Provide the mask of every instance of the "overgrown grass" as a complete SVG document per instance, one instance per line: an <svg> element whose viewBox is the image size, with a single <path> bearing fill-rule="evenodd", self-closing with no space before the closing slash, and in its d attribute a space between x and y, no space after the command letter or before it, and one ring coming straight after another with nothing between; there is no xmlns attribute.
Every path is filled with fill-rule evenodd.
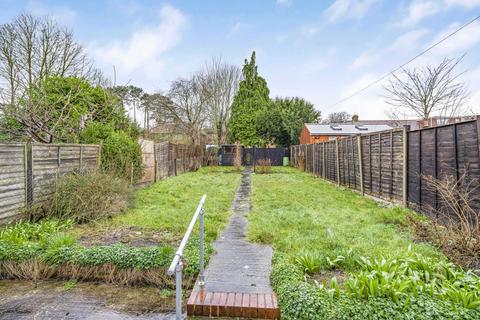
<svg viewBox="0 0 480 320"><path fill-rule="evenodd" d="M230 214L230 208L241 176L230 167L204 167L195 172L186 173L179 176L169 178L153 185L137 191L131 207L125 214L93 223L80 231L80 233L87 232L92 228L104 231L120 228L126 228L135 227L139 229L161 233L167 233L171 237L175 239L182 237L196 209L203 194L207 195L205 207L206 216L205 231L207 241L216 239L218 234L224 227Z"/></svg>
<svg viewBox="0 0 480 320"><path fill-rule="evenodd" d="M254 175L252 185L252 212L249 218L249 238L254 241L272 244L276 250L294 257L304 252L310 252L332 257L345 254L351 249L356 256L380 256L391 257L402 256L407 253L409 245L413 245L416 252L429 256L441 256L430 245L413 243L409 234L397 227L404 222L406 212L400 208L387 208L379 206L376 202L348 190L341 190L336 186L292 168L281 168L275 167L272 175Z"/></svg>
<svg viewBox="0 0 480 320"><path fill-rule="evenodd" d="M414 242L412 235L403 225L408 212L400 208L386 208L367 198L291 168L275 168L272 175L254 175L252 185L252 211L249 218L249 238L254 241L270 244L276 249L271 281L278 296L283 319L478 319L480 315L480 279L472 273L467 273L446 261L444 256L428 244ZM324 279L325 270L332 270L346 278L340 284L335 277Z"/></svg>
<svg viewBox="0 0 480 320"><path fill-rule="evenodd" d="M230 168L204 168L197 172L188 173L161 181L147 188L138 190L133 203L125 214L93 221L93 222L75 226L72 220L43 220L37 223L23 222L11 224L0 230L0 279L25 279L38 280L42 279L83 280L132 285L148 284L163 287L171 287L174 283L166 275L166 270L173 257L175 250L189 223L202 195L207 194L205 226L207 244L206 249L207 262L212 251L210 243L224 226L229 216L231 204L241 176ZM107 243L100 243L93 245L85 245L76 239L96 233L107 235L114 233L119 229L132 230L136 233L143 234L140 230L147 230L159 236L154 244L146 242L134 247L127 244L119 243L118 239ZM190 241L185 251L186 265L186 274L192 285L199 268L198 239L195 235Z"/></svg>

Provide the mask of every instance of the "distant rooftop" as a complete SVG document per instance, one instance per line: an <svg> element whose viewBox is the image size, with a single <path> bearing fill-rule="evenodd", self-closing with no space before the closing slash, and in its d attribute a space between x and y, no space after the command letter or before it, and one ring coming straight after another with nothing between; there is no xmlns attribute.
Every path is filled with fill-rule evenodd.
<svg viewBox="0 0 480 320"><path fill-rule="evenodd" d="M343 135L350 135L364 133L374 132L392 129L392 126L386 125L362 124L319 124L307 123L305 125L309 131L311 135L336 135L334 136Z"/></svg>

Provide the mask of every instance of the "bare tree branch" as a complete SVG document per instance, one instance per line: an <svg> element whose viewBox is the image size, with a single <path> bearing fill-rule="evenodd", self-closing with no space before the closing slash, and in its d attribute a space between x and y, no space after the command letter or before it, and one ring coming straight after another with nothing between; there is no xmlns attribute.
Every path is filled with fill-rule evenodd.
<svg viewBox="0 0 480 320"><path fill-rule="evenodd" d="M392 110L386 113L392 120L397 120L410 116L417 116L426 121L433 116L438 116L446 118L463 115L468 93L465 84L459 79L464 72L457 73L455 70L462 60L463 56L457 59L451 59L445 58L438 66L428 66L418 69L403 69L403 73L400 76L393 73L393 78L388 85L384 87L387 92L386 98L386 102L393 106Z"/></svg>

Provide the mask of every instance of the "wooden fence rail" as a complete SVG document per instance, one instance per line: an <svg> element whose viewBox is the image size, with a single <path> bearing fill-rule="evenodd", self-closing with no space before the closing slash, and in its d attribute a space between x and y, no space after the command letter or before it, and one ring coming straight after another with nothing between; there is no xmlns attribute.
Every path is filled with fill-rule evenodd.
<svg viewBox="0 0 480 320"><path fill-rule="evenodd" d="M194 171L201 167L203 163L205 154L203 146L196 146L176 144L165 142L154 144L153 141L147 140L143 140L139 143L142 145L142 149L144 169L144 176L139 182L139 184L145 184L152 183L167 177L181 174L185 172Z"/></svg>
<svg viewBox="0 0 480 320"><path fill-rule="evenodd" d="M411 131L407 128L397 129L342 138L317 144L291 146L291 165L322 178L376 197L409 205L429 215L438 215L442 205L437 192L425 182L428 176L441 180L448 176L464 179L463 183L469 187L472 207L480 211L480 116L474 120Z"/></svg>
<svg viewBox="0 0 480 320"><path fill-rule="evenodd" d="M0 223L16 218L24 207L43 203L54 191L55 182L61 175L78 170L79 171L97 168L100 163L100 145L60 144L16 143L14 144L0 144Z"/></svg>

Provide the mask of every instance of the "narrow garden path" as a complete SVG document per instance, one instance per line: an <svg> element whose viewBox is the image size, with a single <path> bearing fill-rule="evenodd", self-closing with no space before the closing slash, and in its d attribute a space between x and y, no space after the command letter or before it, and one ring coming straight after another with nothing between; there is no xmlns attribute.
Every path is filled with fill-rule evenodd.
<svg viewBox="0 0 480 320"><path fill-rule="evenodd" d="M237 191L232 207L233 212L228 225L214 244L215 253L211 258L205 273L206 282L203 290L197 285L193 291L187 305L188 315L249 317L250 318L266 318L273 319L278 318L278 309L275 295L271 287L269 278L271 270L271 263L273 252L272 248L268 246L249 243L246 238L248 222L247 216L250 211L250 181L251 169L247 167L242 174L241 184Z"/></svg>

